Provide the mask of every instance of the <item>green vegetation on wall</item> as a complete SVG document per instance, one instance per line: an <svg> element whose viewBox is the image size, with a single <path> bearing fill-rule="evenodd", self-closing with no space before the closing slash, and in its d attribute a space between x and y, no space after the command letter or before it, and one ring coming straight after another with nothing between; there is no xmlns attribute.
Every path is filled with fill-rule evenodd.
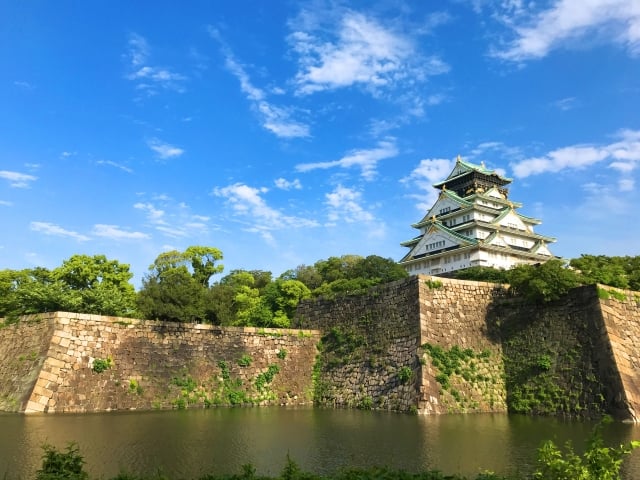
<svg viewBox="0 0 640 480"><path fill-rule="evenodd" d="M506 377L507 401L509 412L542 415L561 415L573 417L598 416L606 411L604 388L600 381L595 362L592 357L594 349L592 333L585 318L569 315L552 316L536 309L524 307L520 312L517 308L510 315L505 317L501 326L503 341L503 357Z"/></svg>
<svg viewBox="0 0 640 480"><path fill-rule="evenodd" d="M500 400L503 382L501 369L497 368L497 364L494 354L488 349L478 352L470 348L462 348L456 345L448 349L429 343L421 346L436 371L435 379L440 386L440 402L446 406L449 413L476 411L487 411L493 409L495 404ZM423 357L423 363L427 363L427 358ZM480 395L473 393L480 391Z"/></svg>
<svg viewBox="0 0 640 480"><path fill-rule="evenodd" d="M206 407L217 406L236 406L258 404L277 399L277 394L272 388L272 383L281 368L277 363L268 365L265 370L259 373L251 380L246 380L246 377L240 375L240 371L236 370L236 375L232 370L233 363L221 359L217 364L219 373L206 379L196 381L186 368L178 375L173 377L169 385L169 391L173 398L171 402L174 408L183 409L193 405L198 405ZM235 363L239 369L246 369L253 360L248 354L244 354ZM280 361L285 359L278 357Z"/></svg>

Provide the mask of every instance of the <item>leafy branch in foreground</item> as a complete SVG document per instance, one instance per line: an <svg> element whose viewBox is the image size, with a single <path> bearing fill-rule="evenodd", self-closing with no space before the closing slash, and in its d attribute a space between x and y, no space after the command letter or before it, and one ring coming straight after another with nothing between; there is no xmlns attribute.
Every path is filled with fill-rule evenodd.
<svg viewBox="0 0 640 480"><path fill-rule="evenodd" d="M615 447L608 447L604 445L602 430L603 425L612 421L608 416L594 428L587 442L587 449L582 456L576 454L569 442L565 445L565 453L551 441L546 441L538 451L538 461L539 467L532 477L536 480L620 480L620 470L624 457L640 446L640 441L634 441Z"/></svg>

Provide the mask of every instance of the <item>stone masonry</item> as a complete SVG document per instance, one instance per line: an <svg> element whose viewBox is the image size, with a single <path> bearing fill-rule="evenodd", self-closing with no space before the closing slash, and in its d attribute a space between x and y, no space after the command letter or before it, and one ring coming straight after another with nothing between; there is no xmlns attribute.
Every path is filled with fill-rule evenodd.
<svg viewBox="0 0 640 480"><path fill-rule="evenodd" d="M0 325L0 410L21 412L80 412L134 409L173 408L227 404L292 405L312 403L329 406L379 409L430 414L469 412L505 412L509 395L505 365L514 362L509 351L524 352L544 368L556 369L567 393L575 393L576 405L589 409L595 397L601 398L599 406L621 420L640 421L640 293L625 291L604 295L602 286L589 286L574 290L563 300L543 305L529 305L509 296L507 286L424 276L415 276L370 289L367 294L305 301L299 305L293 325L302 330L239 328L155 322L59 312L25 317L17 324ZM96 362L109 365L102 373L95 370ZM559 344L562 355L552 356ZM573 414L565 408L559 414Z"/></svg>
<svg viewBox="0 0 640 480"><path fill-rule="evenodd" d="M311 402L311 375L319 332L246 328L221 328L208 325L187 325L175 323L162 323L92 315L57 312L24 318L18 325L10 325L0 329L0 397L4 410L34 412L78 412L169 408L233 403L234 397L244 403L249 399L256 404L303 404ZM98 373L93 367L97 361L108 362L110 367ZM271 368L274 373L258 387L256 380Z"/></svg>

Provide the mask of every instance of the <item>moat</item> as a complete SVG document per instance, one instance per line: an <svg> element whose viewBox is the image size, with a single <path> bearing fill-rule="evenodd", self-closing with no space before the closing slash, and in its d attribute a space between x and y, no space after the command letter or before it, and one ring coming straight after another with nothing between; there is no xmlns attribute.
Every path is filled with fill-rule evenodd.
<svg viewBox="0 0 640 480"><path fill-rule="evenodd" d="M535 461L535 451L544 439L552 439L559 445L571 440L578 451L594 424L590 422L498 414L419 416L367 411L269 407L265 408L221 408L166 412L116 412L96 414L72 414L36 415L0 414L0 473L8 479L31 478L40 464L41 445L47 442L63 449L70 440L78 443L92 478L111 477L122 471L149 473L160 471L173 478L193 478L206 473L239 473L243 464L252 463L259 473L274 474L280 473L288 453L304 470L327 473L346 466L365 467L382 465L414 471L437 468L447 473L474 475L485 469L500 473L529 472ZM605 441L614 446L640 437L640 425L617 423L605 427ZM627 461L623 478L629 480L640 478L640 452L634 452Z"/></svg>

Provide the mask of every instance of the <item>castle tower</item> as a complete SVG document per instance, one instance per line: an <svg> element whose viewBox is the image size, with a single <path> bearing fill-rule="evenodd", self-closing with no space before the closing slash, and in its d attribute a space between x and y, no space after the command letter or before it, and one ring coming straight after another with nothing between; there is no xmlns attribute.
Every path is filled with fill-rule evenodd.
<svg viewBox="0 0 640 480"><path fill-rule="evenodd" d="M508 269L519 264L531 264L545 262L553 257L546 244L555 242L555 238L534 233L533 226L540 224L540 220L522 215L516 211L522 204L509 201L507 186L511 181L492 170L464 161L458 156L455 166L446 179L433 186L441 191L438 198L422 220L411 226L419 230L419 235L400 244L411 249L399 262L411 274L443 275L461 269L478 266Z"/></svg>

